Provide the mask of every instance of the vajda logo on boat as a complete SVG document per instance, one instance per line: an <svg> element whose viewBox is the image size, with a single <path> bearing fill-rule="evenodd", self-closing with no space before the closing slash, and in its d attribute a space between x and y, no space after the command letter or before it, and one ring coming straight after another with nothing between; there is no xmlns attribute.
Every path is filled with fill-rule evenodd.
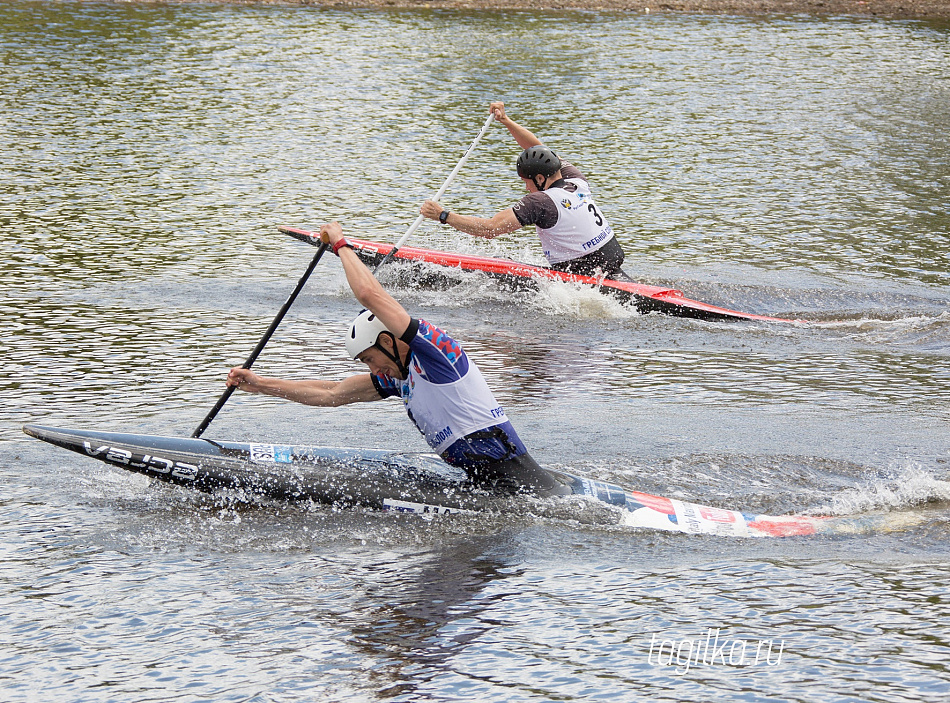
<svg viewBox="0 0 950 703"><path fill-rule="evenodd" d="M122 466L127 466L160 474L167 474L185 480L196 480L198 467L193 464L175 461L161 457L145 454L136 454L127 450L106 445L94 449L90 441L84 441L84 449L88 455L112 463Z"/></svg>

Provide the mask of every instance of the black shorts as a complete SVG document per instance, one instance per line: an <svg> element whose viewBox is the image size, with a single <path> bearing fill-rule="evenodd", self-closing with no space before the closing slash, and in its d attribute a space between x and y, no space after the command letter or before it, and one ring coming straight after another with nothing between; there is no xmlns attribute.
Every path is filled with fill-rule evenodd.
<svg viewBox="0 0 950 703"><path fill-rule="evenodd" d="M470 433L452 445L453 451L461 441L464 446L454 453L456 460L459 452L465 456L464 464L452 460L449 452L443 452L442 457L450 465L462 466L475 486L499 492L525 492L543 495L555 495L570 490L565 488L561 481L539 465L527 452L519 439L514 444L501 426L495 426Z"/></svg>
<svg viewBox="0 0 950 703"><path fill-rule="evenodd" d="M629 281L633 280L621 269L625 256L622 248L615 237L611 237L601 248L582 257L551 265L550 268L554 270L588 276L601 276L613 280Z"/></svg>
<svg viewBox="0 0 950 703"><path fill-rule="evenodd" d="M489 461L464 468L474 486L500 493L526 493L544 496L563 495L572 494L572 489L562 476L558 476L544 469L528 453L502 461Z"/></svg>

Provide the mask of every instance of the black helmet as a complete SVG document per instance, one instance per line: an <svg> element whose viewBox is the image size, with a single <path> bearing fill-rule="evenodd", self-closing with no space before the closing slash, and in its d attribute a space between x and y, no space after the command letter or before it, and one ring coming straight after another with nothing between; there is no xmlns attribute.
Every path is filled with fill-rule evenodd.
<svg viewBox="0 0 950 703"><path fill-rule="evenodd" d="M524 150L518 158L517 163L517 174L522 178L532 179L536 176L542 176L546 178L552 175L561 168L561 162L558 156L550 149L542 144L540 144Z"/></svg>

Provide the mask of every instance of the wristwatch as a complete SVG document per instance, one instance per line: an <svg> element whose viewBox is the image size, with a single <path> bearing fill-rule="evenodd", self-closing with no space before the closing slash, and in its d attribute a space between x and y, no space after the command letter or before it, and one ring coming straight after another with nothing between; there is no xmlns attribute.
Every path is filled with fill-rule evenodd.
<svg viewBox="0 0 950 703"><path fill-rule="evenodd" d="M338 242L333 245L332 250L333 254L339 256L339 250L344 247L354 248L345 238L341 238Z"/></svg>
<svg viewBox="0 0 950 703"><path fill-rule="evenodd" d="M438 218L441 224L445 224L447 223L447 219L450 213L451 212L447 210L443 210L440 214Z"/></svg>

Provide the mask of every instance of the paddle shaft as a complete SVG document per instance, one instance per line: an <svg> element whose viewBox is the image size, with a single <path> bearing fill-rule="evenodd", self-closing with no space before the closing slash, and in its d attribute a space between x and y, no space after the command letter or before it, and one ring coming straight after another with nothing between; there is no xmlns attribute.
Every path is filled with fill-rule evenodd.
<svg viewBox="0 0 950 703"><path fill-rule="evenodd" d="M436 202L440 200L452 182L463 167L484 135L488 130L494 120L494 114L492 111L473 142L433 198ZM406 232L383 259L374 267L374 273L393 258L398 250L418 228L424 220L424 216L420 214Z"/></svg>
<svg viewBox="0 0 950 703"><path fill-rule="evenodd" d="M284 317L299 294L329 245L325 243L321 243L315 255L290 295L255 348L241 367L249 370L274 333ZM237 386L229 386L191 436L197 439L204 432L235 390Z"/></svg>

